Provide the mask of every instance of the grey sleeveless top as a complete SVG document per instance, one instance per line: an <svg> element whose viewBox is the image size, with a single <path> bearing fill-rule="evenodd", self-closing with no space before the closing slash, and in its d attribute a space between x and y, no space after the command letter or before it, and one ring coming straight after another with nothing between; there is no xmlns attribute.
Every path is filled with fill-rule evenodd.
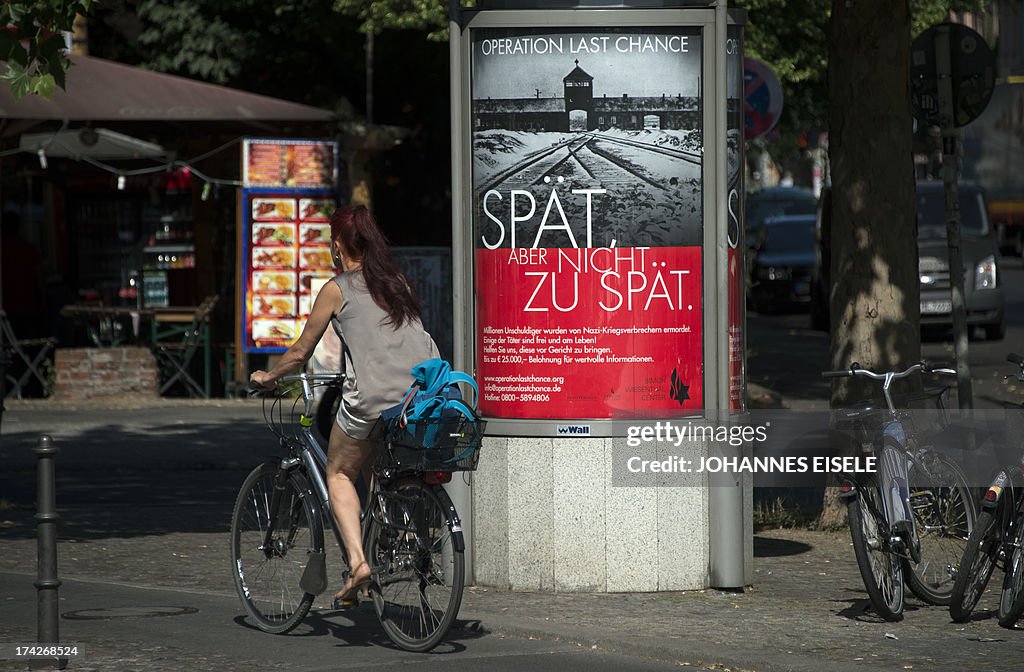
<svg viewBox="0 0 1024 672"><path fill-rule="evenodd" d="M368 290L361 270L342 272L332 279L341 289L343 300L340 310L332 318L332 325L342 341L348 347L350 358L345 363L346 378L342 391L343 402L339 407L337 422L348 435L358 439L366 438L382 411L399 403L412 383L411 368L424 360L439 356L437 347L418 319L404 324L397 329L387 322L388 316L374 301Z"/></svg>

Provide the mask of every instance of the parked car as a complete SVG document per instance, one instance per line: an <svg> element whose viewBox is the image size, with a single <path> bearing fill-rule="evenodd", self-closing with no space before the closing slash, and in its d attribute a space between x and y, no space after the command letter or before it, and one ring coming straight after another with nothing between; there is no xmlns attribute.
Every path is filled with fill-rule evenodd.
<svg viewBox="0 0 1024 672"><path fill-rule="evenodd" d="M963 258L965 299L968 325L982 327L988 340L1001 340L1005 335L1004 298L999 267L998 244L995 232L989 221L984 191L975 183L958 184L958 197L961 220L961 253ZM922 326L951 326L950 280L944 206L944 191L942 182L920 182L917 186L917 209L921 320Z"/></svg>
<svg viewBox="0 0 1024 672"><path fill-rule="evenodd" d="M810 300L810 286L811 274L815 259L815 214L773 216L764 220L753 241L751 253L751 284L750 288L751 308L757 312L766 313L806 306Z"/></svg>
<svg viewBox="0 0 1024 672"><path fill-rule="evenodd" d="M981 327L989 340L1001 340L1005 333L1004 298L996 234L989 221L984 192L978 184L969 182L958 184L958 196L961 219L961 250L964 272L964 288L968 326ZM942 182L917 182L916 202L918 237L918 264L920 283L920 309L922 326L950 327L952 323L950 283L944 202L944 190ZM812 281L811 315L813 327L827 330L829 326L829 295L831 288L830 264L828 260L831 225L829 221L831 192L826 188L822 193L817 226L817 250Z"/></svg>
<svg viewBox="0 0 1024 672"><path fill-rule="evenodd" d="M768 218L783 215L793 215L814 214L816 210L817 200L810 189L794 187L769 187L749 193L746 197L744 215L746 226L746 238L750 247L755 242L759 231Z"/></svg>

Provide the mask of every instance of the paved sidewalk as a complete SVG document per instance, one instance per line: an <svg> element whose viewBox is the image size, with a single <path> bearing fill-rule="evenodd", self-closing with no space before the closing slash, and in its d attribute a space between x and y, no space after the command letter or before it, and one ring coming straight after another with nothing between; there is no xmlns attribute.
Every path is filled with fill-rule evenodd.
<svg viewBox="0 0 1024 672"><path fill-rule="evenodd" d="M41 433L51 433L61 451L57 458L62 613L111 609L118 619L61 621L62 640L85 645L90 655L73 660L70 669L106 671L202 669L365 669L377 665L416 664L427 670L532 669L523 655L542 655L570 670L580 651L622 656L620 669L662 669L659 665L766 672L789 670L1019 670L1024 656L1024 632L1000 629L992 616L994 597L986 595L978 618L965 626L950 622L947 610L911 601L903 623L884 623L870 614L847 534L786 530L759 532L755 538L755 585L744 592L705 591L649 594L550 594L514 592L479 587L468 589L457 628L435 658L410 655L390 648L369 608L345 614L329 610L328 595L320 597L310 618L291 636L277 637L254 631L245 621L232 584L227 552L230 509L238 486L248 470L275 447L262 422L258 403L245 401L187 402L124 400L116 404L63 407L42 402L9 402L0 444L0 646L35 639L33 494L36 462L31 450ZM166 607L187 607L197 612L152 617ZM338 560L329 562L332 586L340 582ZM23 662L0 659L0 669L24 669Z"/></svg>

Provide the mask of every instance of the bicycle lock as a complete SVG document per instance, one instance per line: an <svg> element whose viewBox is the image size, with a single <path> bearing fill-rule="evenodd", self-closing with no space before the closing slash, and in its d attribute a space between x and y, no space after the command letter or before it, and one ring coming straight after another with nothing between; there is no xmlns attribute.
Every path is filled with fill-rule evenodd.
<svg viewBox="0 0 1024 672"><path fill-rule="evenodd" d="M56 530L59 517L56 509L54 457L59 451L49 435L42 435L34 452L38 458L37 481L37 512L35 516L37 522L37 579L33 584L37 590L37 643L54 645L59 644L59 612L58 589L61 584L57 572L57 545ZM30 662L30 669L66 669L68 658L32 658Z"/></svg>

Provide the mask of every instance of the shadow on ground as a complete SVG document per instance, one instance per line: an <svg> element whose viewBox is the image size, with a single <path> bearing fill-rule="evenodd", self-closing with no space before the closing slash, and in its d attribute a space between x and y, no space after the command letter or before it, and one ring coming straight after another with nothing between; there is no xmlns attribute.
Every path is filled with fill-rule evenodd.
<svg viewBox="0 0 1024 672"><path fill-rule="evenodd" d="M248 472L259 463L281 453L275 439L261 422L206 423L191 424L178 422L131 429L114 424L94 426L67 435L53 434L53 440L59 451L55 459L56 493L61 538L81 540L185 532L227 532L231 510L238 490ZM0 447L0 463L5 464L0 479L0 539L35 536L34 514L37 482L37 459L33 452L40 435L36 433L4 433Z"/></svg>

